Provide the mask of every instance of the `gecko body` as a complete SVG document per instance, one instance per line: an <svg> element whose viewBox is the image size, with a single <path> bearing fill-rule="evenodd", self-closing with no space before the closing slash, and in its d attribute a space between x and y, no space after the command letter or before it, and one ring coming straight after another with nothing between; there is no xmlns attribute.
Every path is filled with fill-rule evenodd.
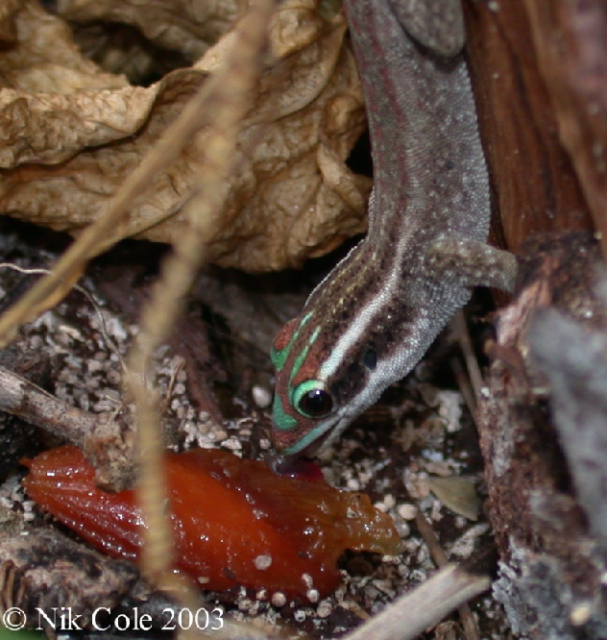
<svg viewBox="0 0 607 640"><path fill-rule="evenodd" d="M490 206L488 175L478 131L476 112L463 52L464 28L459 0L426 1L404 0L346 0L345 7L367 106L375 179L369 206L369 229L366 238L353 249L311 294L299 316L285 325L276 337L271 356L276 369L272 438L277 449L287 457L307 453L336 438L351 421L376 401L386 387L408 374L455 312L469 300L472 285L481 284L510 288L514 269L510 256L485 245L489 230Z"/></svg>

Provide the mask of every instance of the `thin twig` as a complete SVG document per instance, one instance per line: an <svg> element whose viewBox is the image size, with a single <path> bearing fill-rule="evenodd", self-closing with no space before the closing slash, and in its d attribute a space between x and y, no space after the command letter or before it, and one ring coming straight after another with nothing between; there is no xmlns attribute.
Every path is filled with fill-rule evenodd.
<svg viewBox="0 0 607 640"><path fill-rule="evenodd" d="M476 358L465 319L463 311L459 310L456 314L453 320L453 325L456 336L457 335L464 358L470 379L477 400L478 399L483 385L482 375Z"/></svg>
<svg viewBox="0 0 607 640"><path fill-rule="evenodd" d="M422 512L418 509L416 515L416 522L418 529L424 540L436 565L440 568L447 566L449 561L434 531L426 519ZM480 640L480 635L474 618L468 604L464 603L458 609L463 629L468 640Z"/></svg>
<svg viewBox="0 0 607 640"><path fill-rule="evenodd" d="M108 348L115 354L119 361L123 370L125 369L125 364L121 353L114 340L110 337L102 310L92 294L85 288L85 287L75 284L73 288L84 296L91 305L99 321L99 329ZM35 268L24 268L12 263L0 263L0 269L9 269L25 275L47 275L51 273L49 269Z"/></svg>
<svg viewBox="0 0 607 640"><path fill-rule="evenodd" d="M455 565L449 565L441 569L426 582L411 592L406 594L387 607L379 614L351 634L346 636L346 640L411 640L428 628L437 624L447 615L467 601L490 588L490 577L473 575Z"/></svg>
<svg viewBox="0 0 607 640"><path fill-rule="evenodd" d="M208 160L199 179L197 194L183 207L188 225L174 244L172 253L163 264L160 278L143 313L140 334L129 356L127 386L137 408L138 428L138 451L140 455L139 503L146 524L141 562L145 575L161 586L169 575L172 564L171 529L164 510L166 486L163 465L163 446L158 416L156 393L145 384L154 352L168 337L181 311L185 296L205 259L207 246L216 226L216 217L221 211L228 189L228 183L238 133L248 106L248 99L260 69L259 63L273 6L273 0L258 0L239 23L233 45L222 66L208 82L209 107L214 115L212 129L205 138L205 150ZM198 122L209 114L189 111L190 117Z"/></svg>
<svg viewBox="0 0 607 640"><path fill-rule="evenodd" d="M79 446L83 446L86 439L96 432L103 421L103 416L89 413L67 404L26 379L0 366L0 410L5 411Z"/></svg>
<svg viewBox="0 0 607 640"><path fill-rule="evenodd" d="M80 447L96 470L96 479L99 484L117 490L124 487L131 478L131 468L132 452L130 439L124 439L124 432L128 431L108 413L94 414L81 410L62 401L21 376L0 366L0 410L5 411Z"/></svg>
<svg viewBox="0 0 607 640"><path fill-rule="evenodd" d="M476 424L476 414L477 398L471 385L470 378L462 364L461 358L452 358L450 362L452 370L456 380L459 389L461 393L465 404L475 424Z"/></svg>

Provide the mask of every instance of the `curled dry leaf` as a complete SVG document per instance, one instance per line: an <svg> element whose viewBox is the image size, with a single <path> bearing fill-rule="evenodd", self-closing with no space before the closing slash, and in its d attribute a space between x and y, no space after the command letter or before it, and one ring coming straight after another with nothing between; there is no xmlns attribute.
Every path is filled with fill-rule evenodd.
<svg viewBox="0 0 607 640"><path fill-rule="evenodd" d="M32 0L23 2L3 2L0 11L0 36L2 43L0 65L3 112L18 96L27 101L29 94L49 94L48 100L56 94L73 94L86 90L121 89L127 85L125 78L101 72L93 63L82 56L71 39L71 31L64 22L46 13L37 2ZM13 97L11 90L19 95Z"/></svg>
<svg viewBox="0 0 607 640"><path fill-rule="evenodd" d="M289 0L281 5L270 27L270 49L276 62L264 73L254 93L238 146L235 174L228 177L229 194L210 248L210 259L219 264L257 272L297 265L306 258L328 251L349 236L364 230L364 198L370 181L353 175L343 163L364 127L364 110L354 60L349 48L344 47L345 21L342 13L329 20L322 19L317 0ZM10 47L0 53L0 69L11 85L0 91L0 131L5 141L0 158L5 177L0 187L0 212L75 235L97 217L127 176L138 165L193 94L223 58L223 53L234 42L230 31L192 67L174 71L149 88L131 87L122 77L105 74L78 53L62 20L44 13L34 0L22 2L5 21L16 24L16 38ZM208 123L167 172L150 180L150 186L117 230L113 240L134 236L168 243L185 221L179 212L206 162L205 141L213 122L213 112L208 113Z"/></svg>
<svg viewBox="0 0 607 640"><path fill-rule="evenodd" d="M212 2L205 0L58 0L57 7L59 14L67 20L79 23L87 23L99 21L132 25L137 27L148 40L161 47L180 52L193 62L204 54L209 45L213 44L227 29L241 11L246 8L247 3L242 0L223 0Z"/></svg>

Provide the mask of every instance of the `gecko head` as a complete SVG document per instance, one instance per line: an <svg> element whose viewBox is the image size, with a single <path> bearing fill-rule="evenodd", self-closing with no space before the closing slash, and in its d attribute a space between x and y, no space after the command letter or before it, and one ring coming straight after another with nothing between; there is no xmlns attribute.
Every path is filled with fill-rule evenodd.
<svg viewBox="0 0 607 640"><path fill-rule="evenodd" d="M314 454L323 446L334 440L353 419L375 400L376 396L362 404L360 398L366 387L368 369L375 366L376 356L372 350L366 349L366 363L354 357L354 363L347 367L346 376L339 370L336 375L326 364L336 352L330 336L334 333L326 325L322 331L320 325L312 321L313 312L301 316L287 323L276 336L271 353L271 358L276 370L276 377L271 436L275 448L284 456L289 457Z"/></svg>
<svg viewBox="0 0 607 640"><path fill-rule="evenodd" d="M273 409L273 424L271 434L274 446L282 455L292 456L312 453L309 447L319 441L325 433L330 432L336 421L337 405L334 398L325 381L319 378L319 355L322 338L319 343L320 327L313 328L311 313L290 321L277 334L271 352L271 358L276 371L276 379Z"/></svg>

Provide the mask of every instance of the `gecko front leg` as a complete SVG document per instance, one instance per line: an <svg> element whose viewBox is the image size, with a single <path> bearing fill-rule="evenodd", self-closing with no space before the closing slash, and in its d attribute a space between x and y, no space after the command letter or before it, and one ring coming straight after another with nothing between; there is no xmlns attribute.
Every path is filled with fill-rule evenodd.
<svg viewBox="0 0 607 640"><path fill-rule="evenodd" d="M428 249L428 268L436 272L437 277L458 278L464 286L471 287L482 286L495 288L512 293L515 285L518 269L517 257L510 252L497 249L485 243L476 240L442 237L433 242Z"/></svg>

